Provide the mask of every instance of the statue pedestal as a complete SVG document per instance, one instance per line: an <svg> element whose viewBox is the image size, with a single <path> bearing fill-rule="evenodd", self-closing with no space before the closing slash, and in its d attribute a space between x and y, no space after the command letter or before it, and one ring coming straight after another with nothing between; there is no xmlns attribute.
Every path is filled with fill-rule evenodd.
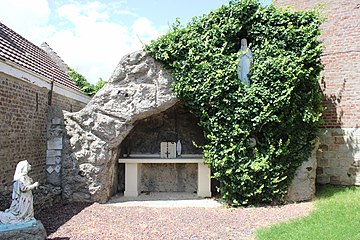
<svg viewBox="0 0 360 240"><path fill-rule="evenodd" d="M0 224L0 239L7 240L26 240L30 239L35 240L42 240L46 239L47 236L46 231L41 221L36 220L32 220L27 222L14 224Z"/></svg>

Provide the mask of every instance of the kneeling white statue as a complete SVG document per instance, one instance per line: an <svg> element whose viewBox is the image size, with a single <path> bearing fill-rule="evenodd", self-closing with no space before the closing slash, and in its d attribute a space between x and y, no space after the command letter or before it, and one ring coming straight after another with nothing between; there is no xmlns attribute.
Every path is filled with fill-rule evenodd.
<svg viewBox="0 0 360 240"><path fill-rule="evenodd" d="M31 166L26 159L18 163L15 172L13 181L14 181L13 185L12 200L10 208L5 210L4 212L0 211L0 224L13 224L25 222L32 220L34 220L33 199L32 190L40 184L37 182L33 183L33 180L28 176L28 172L31 170Z"/></svg>

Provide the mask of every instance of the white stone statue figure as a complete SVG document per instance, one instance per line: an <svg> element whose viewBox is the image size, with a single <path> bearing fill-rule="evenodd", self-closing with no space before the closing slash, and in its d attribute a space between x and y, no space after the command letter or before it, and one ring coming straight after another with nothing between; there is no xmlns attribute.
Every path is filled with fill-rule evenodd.
<svg viewBox="0 0 360 240"><path fill-rule="evenodd" d="M28 172L31 170L31 166L26 159L18 163L15 172L13 181L14 181L13 185L12 200L10 208L5 210L4 212L0 211L0 224L13 224L25 222L32 220L34 220L33 199L32 190L40 184L37 182L33 183L33 180L28 176Z"/></svg>
<svg viewBox="0 0 360 240"><path fill-rule="evenodd" d="M177 156L181 156L182 147L181 142L179 139L176 145L177 155Z"/></svg>
<svg viewBox="0 0 360 240"><path fill-rule="evenodd" d="M250 86L249 76L248 75L250 70L250 66L253 61L253 56L251 51L247 46L247 41L244 37L242 40L241 38L241 47L239 51L239 62L237 66L238 78L239 81L243 82L248 86Z"/></svg>

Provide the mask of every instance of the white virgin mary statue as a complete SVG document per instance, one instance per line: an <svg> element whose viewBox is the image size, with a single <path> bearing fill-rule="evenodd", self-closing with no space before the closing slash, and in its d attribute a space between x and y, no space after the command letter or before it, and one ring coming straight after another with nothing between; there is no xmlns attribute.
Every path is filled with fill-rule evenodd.
<svg viewBox="0 0 360 240"><path fill-rule="evenodd" d="M14 181L13 185L12 200L10 208L5 210L4 212L0 211L0 224L13 224L25 222L32 220L34 220L33 199L32 190L40 184L37 182L33 183L33 180L28 176L28 172L31 170L31 166L26 159L25 161L20 161L17 165L13 181Z"/></svg>
<svg viewBox="0 0 360 240"><path fill-rule="evenodd" d="M250 86L249 76L250 66L253 61L253 56L251 51L247 46L247 41L244 37L242 40L241 38L241 47L239 51L239 62L237 66L238 78L238 80L244 83L248 86Z"/></svg>

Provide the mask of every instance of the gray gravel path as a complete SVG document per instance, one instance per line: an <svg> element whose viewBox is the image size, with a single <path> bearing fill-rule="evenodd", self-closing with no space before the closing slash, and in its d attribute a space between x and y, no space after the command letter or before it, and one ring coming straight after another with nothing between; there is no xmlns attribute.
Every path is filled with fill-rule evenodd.
<svg viewBox="0 0 360 240"><path fill-rule="evenodd" d="M49 234L48 239L171 239L251 239L256 229L261 227L268 226L275 223L308 215L313 209L312 203L303 203L272 207L242 208L233 209L221 206L215 200L207 199L187 198L178 200L170 199L166 200L162 199L158 200L145 195L143 200L137 201L133 199L114 198L107 204L95 204L74 203L54 206L44 210L36 217L42 221Z"/></svg>

